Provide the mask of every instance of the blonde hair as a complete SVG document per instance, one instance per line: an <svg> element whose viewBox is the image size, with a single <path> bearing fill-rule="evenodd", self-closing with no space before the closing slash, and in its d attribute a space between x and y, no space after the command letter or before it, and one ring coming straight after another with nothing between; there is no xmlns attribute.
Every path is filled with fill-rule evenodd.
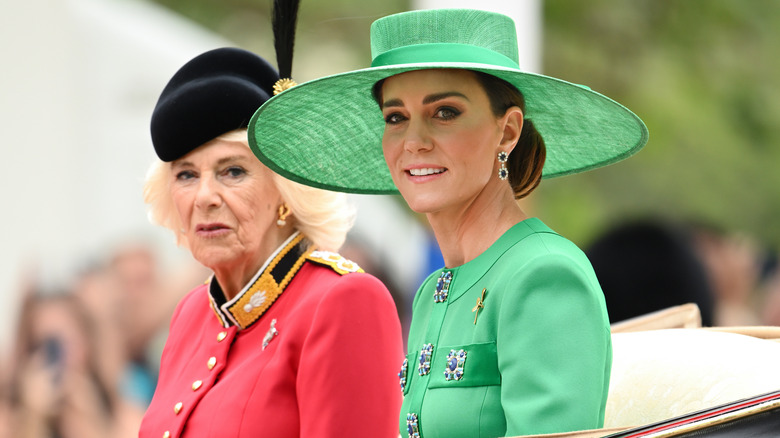
<svg viewBox="0 0 780 438"><path fill-rule="evenodd" d="M307 237L309 242L319 249L329 251L338 251L345 241L347 233L354 224L355 210L348 202L345 194L323 190L303 185L274 174L273 180L283 200L291 210L293 226ZM182 230L182 224L171 195L170 186L173 177L170 163L158 160L151 165L147 173L143 191L145 203L149 206L148 216L150 221L173 231L179 245L187 246ZM239 129L220 135L215 140L238 142L248 146L246 129Z"/></svg>

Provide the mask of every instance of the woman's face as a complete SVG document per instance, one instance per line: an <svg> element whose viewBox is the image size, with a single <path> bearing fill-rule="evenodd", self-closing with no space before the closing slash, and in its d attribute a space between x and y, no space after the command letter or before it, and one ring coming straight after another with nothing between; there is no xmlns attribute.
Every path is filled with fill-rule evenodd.
<svg viewBox="0 0 780 438"><path fill-rule="evenodd" d="M182 232L195 259L212 270L239 265L250 265L258 261L262 263L266 251L272 251L276 244L269 237L269 231L276 227L276 210L281 203L281 196L273 181L273 173L254 156L248 146L240 142L217 139L203 145L181 158L171 163L172 175L171 194L182 223Z"/></svg>
<svg viewBox="0 0 780 438"><path fill-rule="evenodd" d="M488 189L497 188L497 157L504 131L502 120L493 115L487 95L472 72L453 69L431 69L408 72L387 78L382 85L382 110L386 122L383 140L383 152L395 184L411 209L421 213L431 213L467 206Z"/></svg>

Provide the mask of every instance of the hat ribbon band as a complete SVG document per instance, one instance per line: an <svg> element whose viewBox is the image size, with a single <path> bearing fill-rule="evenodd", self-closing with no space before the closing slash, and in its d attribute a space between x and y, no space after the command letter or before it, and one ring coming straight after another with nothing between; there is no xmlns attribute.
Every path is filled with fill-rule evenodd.
<svg viewBox="0 0 780 438"><path fill-rule="evenodd" d="M399 47L379 54L373 60L371 66L376 67L390 66L402 64L446 62L488 64L498 66L519 69L519 64L508 57L495 51L481 47L472 45L451 43L428 43Z"/></svg>

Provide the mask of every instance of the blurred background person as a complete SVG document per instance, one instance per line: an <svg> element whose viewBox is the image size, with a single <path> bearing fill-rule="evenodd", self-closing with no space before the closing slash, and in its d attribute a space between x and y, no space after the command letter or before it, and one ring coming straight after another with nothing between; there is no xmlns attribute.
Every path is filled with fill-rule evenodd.
<svg viewBox="0 0 780 438"><path fill-rule="evenodd" d="M122 397L144 411L150 402L156 385L161 352L167 335L169 321L177 302L188 288L205 280L210 272L201 266L187 263L175 266L162 264L157 247L143 236L133 234L109 245L105 251L80 268L73 287L73 293L79 297L91 315L103 329L95 335L106 355L101 355L100 360L106 362L103 368L107 374L106 380L118 383Z"/></svg>
<svg viewBox="0 0 780 438"><path fill-rule="evenodd" d="M126 359L121 378L121 389L124 396L134 401L145 409L150 403L157 383L160 356L167 335L168 325L176 304L183 295L185 290L207 278L208 273L206 269L186 278L186 286L177 276L177 271L169 270L164 273L160 263L152 245L140 239L126 240L114 248L107 263L107 268L112 277L117 290L115 320L122 336Z"/></svg>
<svg viewBox="0 0 780 438"><path fill-rule="evenodd" d="M690 225L695 250L704 264L714 295L713 324L719 326L748 326L761 324L761 315L759 309L759 289L763 279L764 253L761 246L755 239L742 232L732 232L713 225L699 222Z"/></svg>
<svg viewBox="0 0 780 438"><path fill-rule="evenodd" d="M715 297L706 265L699 255L692 236L687 229L666 221L648 218L622 223L608 230L594 240L586 249L586 253L592 264L603 290L611 323L620 321L670 307L688 303L698 304L704 326L712 326L714 319Z"/></svg>
<svg viewBox="0 0 780 438"><path fill-rule="evenodd" d="M762 297L762 303L760 309L761 325L780 326L780 271L776 254L772 253L767 259L764 268L763 280L759 289Z"/></svg>
<svg viewBox="0 0 780 438"><path fill-rule="evenodd" d="M106 363L100 357L111 353L100 348L95 335L105 328L98 325L78 298L67 291L38 291L27 296L22 307L17 341L11 367L9 399L13 435L26 438L129 437L136 435L142 411L126 403L120 396L117 382L105 379L109 374L101 367Z"/></svg>

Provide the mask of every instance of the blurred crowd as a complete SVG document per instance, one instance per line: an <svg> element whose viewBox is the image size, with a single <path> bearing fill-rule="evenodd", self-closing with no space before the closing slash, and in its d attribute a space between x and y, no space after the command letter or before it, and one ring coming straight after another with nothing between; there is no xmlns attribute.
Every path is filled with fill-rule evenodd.
<svg viewBox="0 0 780 438"><path fill-rule="evenodd" d="M41 282L33 273L25 282L13 344L0 363L0 438L134 437L156 385L159 360L167 333L168 322L179 299L211 274L193 261L172 268L163 263L153 245L137 241L116 246L109 254L81 267L67 282ZM780 325L780 271L775 252L749 236L699 224L686 224L649 219L626 222L611 228L583 247L594 266L604 291L612 323L679 304L694 302L699 306L705 326ZM405 332L408 327L411 292L399 290L377 251L356 240L348 240L342 252L385 282L395 298Z"/></svg>
<svg viewBox="0 0 780 438"><path fill-rule="evenodd" d="M25 279L13 343L0 364L0 437L45 438L136 437L141 418L153 394L156 383L159 359L167 332L168 323L176 304L183 294L208 277L208 272L193 263L177 268L177 272L166 272L153 245L137 241L119 245L106 256L80 267L66 278L42 280L39 275L32 274Z"/></svg>

